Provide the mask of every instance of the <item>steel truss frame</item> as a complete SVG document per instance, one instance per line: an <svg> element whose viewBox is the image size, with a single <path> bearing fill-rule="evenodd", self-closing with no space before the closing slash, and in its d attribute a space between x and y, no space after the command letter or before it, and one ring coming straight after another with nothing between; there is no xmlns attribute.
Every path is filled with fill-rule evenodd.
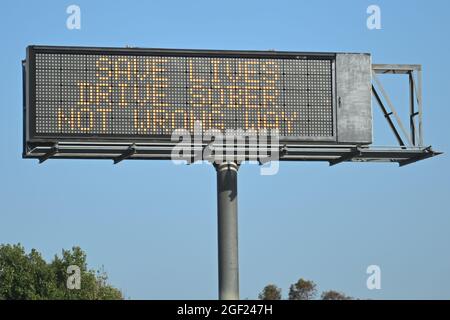
<svg viewBox="0 0 450 320"><path fill-rule="evenodd" d="M402 166L441 154L442 152L434 151L431 146L425 146L423 140L422 70L421 65L391 64L373 64L372 69L372 94L376 103L380 108L393 134L398 142L398 146L376 147L364 145L308 144L289 143L276 145L256 145L246 144L233 146L235 154L241 155L238 159L264 163L271 160L290 161L327 161L331 166L344 162L394 162ZM129 144L122 142L73 142L66 141L53 144L26 142L23 158L38 158L40 163L52 158L81 159L111 159L116 163L129 159L139 159L168 160L172 159L172 150L177 143L164 141L149 143L137 143ZM408 76L409 82L409 129L405 126L390 98L383 86L378 74L399 74ZM217 158L214 152L210 152L208 157L201 157L206 147L216 151L222 151L225 146L213 145L206 143L191 143L191 154L183 155L177 159L185 160L189 163L198 160L205 160L213 162L220 162L223 158Z"/></svg>

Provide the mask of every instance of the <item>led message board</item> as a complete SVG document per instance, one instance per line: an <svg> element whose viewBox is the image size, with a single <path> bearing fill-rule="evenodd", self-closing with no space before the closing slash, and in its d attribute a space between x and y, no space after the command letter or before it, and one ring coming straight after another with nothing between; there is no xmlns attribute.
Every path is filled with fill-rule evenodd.
<svg viewBox="0 0 450 320"><path fill-rule="evenodd" d="M200 121L203 130L215 129L224 132L228 129L247 130L278 129L282 140L315 140L336 141L334 82L335 54L313 54L297 53L183 50L74 48L58 47L29 47L27 57L27 135L29 140L88 139L169 139L175 129L185 129L192 132L196 121Z"/></svg>

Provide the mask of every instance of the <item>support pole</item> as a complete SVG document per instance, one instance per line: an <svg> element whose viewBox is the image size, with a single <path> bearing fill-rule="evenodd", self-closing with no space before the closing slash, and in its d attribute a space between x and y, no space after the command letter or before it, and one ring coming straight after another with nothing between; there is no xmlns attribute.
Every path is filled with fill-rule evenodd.
<svg viewBox="0 0 450 320"><path fill-rule="evenodd" d="M218 251L219 285L219 300L239 300L239 276L238 253L238 227L237 204L237 176L239 165L233 162L226 162L215 165L217 173L217 194L218 226Z"/></svg>

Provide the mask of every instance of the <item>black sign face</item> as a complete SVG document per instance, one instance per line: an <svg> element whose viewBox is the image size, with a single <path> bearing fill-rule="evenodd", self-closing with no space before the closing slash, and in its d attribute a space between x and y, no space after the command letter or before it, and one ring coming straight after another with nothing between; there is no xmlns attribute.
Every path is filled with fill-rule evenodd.
<svg viewBox="0 0 450 320"><path fill-rule="evenodd" d="M30 47L28 52L27 87L27 123L28 139L46 139L54 141L61 139L126 139L131 141L138 139L170 138L175 129L185 129L192 133L196 124L200 123L203 131L214 129L224 132L229 129L260 131L264 129L278 129L282 140L314 141L318 140L335 141L334 55L286 53L125 49Z"/></svg>

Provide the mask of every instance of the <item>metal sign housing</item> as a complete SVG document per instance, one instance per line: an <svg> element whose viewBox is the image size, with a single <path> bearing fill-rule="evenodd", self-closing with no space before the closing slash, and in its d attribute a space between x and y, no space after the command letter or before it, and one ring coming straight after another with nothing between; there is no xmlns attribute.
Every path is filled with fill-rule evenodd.
<svg viewBox="0 0 450 320"><path fill-rule="evenodd" d="M340 55L325 53L228 51L141 49L130 48L120 49L53 47L31 47L27 50L26 105L27 141L93 140L140 141L167 140L175 129L183 128L192 131L194 122L200 121L204 130L215 129L223 131L227 129L244 130L279 129L281 141L311 141L340 142L365 143L371 143L370 129L362 136L356 136L358 132L345 131L351 126L355 129L362 123L371 124L370 97L366 91L354 96L357 90L370 88L370 57L366 55ZM353 77L356 71L364 73L358 78ZM359 99L362 104L356 105L351 102ZM338 100L342 109L336 111ZM340 81L352 81L341 86ZM365 119L354 119L361 114ZM340 66L336 73L336 62ZM339 125L339 117L344 125Z"/></svg>
<svg viewBox="0 0 450 320"><path fill-rule="evenodd" d="M294 52L158 49L29 46L23 66L24 82L24 157L41 159L59 158L113 159L117 162L126 159L171 159L171 151L177 142L171 140L171 134L178 128L193 134L194 125L200 123L202 131L214 130L222 132L233 129L236 135L249 131L258 133L268 130L278 129L280 160L328 161L333 164L345 161L380 161L411 162L437 154L429 148L415 144L398 148L372 149L372 104L374 68L370 54L350 53L316 53ZM205 139L192 146L192 153L199 153L212 141ZM412 113L411 119L423 116L420 99L419 110ZM241 146L246 149L259 148L260 144ZM398 134L391 120L390 125L398 139ZM387 121L391 114L383 107ZM409 75L416 69L407 69ZM387 71L390 65L383 65Z"/></svg>

